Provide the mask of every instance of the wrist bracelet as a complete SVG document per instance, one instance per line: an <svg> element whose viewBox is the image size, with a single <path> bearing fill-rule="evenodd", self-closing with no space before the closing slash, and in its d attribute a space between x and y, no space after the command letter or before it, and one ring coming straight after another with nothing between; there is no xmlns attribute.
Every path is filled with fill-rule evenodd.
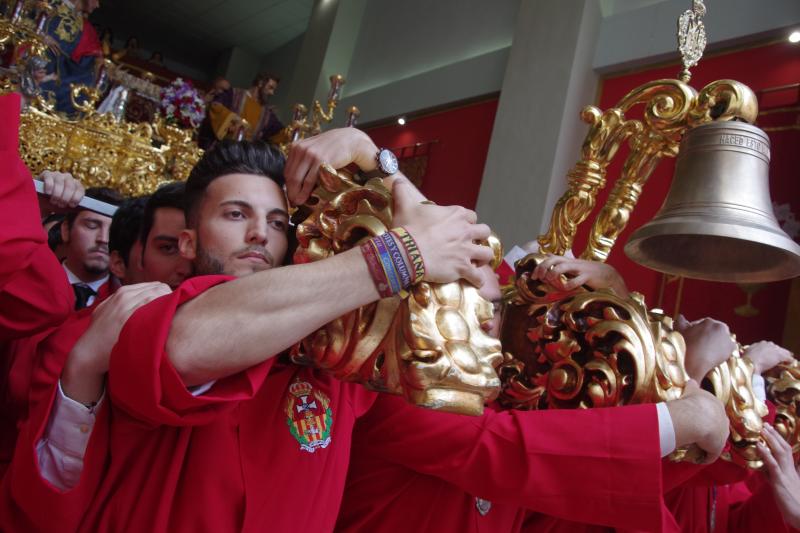
<svg viewBox="0 0 800 533"><path fill-rule="evenodd" d="M369 240L360 246L361 252L365 259L367 266L376 288L381 298L392 297L393 293L383 267L375 249Z"/></svg>
<svg viewBox="0 0 800 533"><path fill-rule="evenodd" d="M391 230L392 233L398 237L405 250L412 267L413 275L412 284L420 283L424 278L425 274L425 265L421 254L415 241L409 232L404 227L399 227Z"/></svg>
<svg viewBox="0 0 800 533"><path fill-rule="evenodd" d="M377 237L370 240L378 255L392 290L393 294L399 293L402 288L400 280L388 250L382 238Z"/></svg>
<svg viewBox="0 0 800 533"><path fill-rule="evenodd" d="M379 236L383 241L389 253L396 271L399 275L402 289L409 288L412 282L410 271L403 254L394 237L391 232L385 232Z"/></svg>

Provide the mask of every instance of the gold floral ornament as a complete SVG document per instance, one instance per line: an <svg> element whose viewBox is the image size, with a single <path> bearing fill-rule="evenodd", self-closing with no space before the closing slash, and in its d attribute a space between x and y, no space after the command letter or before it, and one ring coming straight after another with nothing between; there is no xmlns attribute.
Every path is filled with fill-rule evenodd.
<svg viewBox="0 0 800 533"><path fill-rule="evenodd" d="M361 383L373 390L403 395L413 404L434 409L470 415L481 415L485 403L496 397L500 384L495 369L502 359L499 342L482 331L480 324L492 318L492 305L481 297L473 286L463 282L440 284L422 282L410 288L408 298L386 298L349 313L328 324L308 337L294 348L293 357L296 362L316 366L342 380ZM380 179L373 179L362 185L354 180L352 175L323 164L320 171L320 181L308 202L295 213L293 218L299 221L297 233L299 243L294 262L316 261L357 246L363 241L388 231L392 226L392 196Z"/></svg>
<svg viewBox="0 0 800 533"><path fill-rule="evenodd" d="M800 421L798 417L800 410L800 362L795 360L790 363L783 363L773 368L765 374L767 385L767 396L775 404L776 412L774 427L791 446L795 462L800 461Z"/></svg>
<svg viewBox="0 0 800 533"><path fill-rule="evenodd" d="M660 312L648 311L640 294L632 293L630 298L621 298L610 290L591 291L584 286L565 292L531 277L533 270L547 257L542 254L529 254L516 264L516 284L508 294L501 334L502 344L508 357L498 370L503 384L499 400L503 406L519 409L591 408L653 403L674 400L680 397L688 379L684 366L685 344L682 336L674 330L672 320ZM707 385L725 406L730 422L731 450L724 458L752 468L761 468L755 446L760 438L766 407L755 395L752 388L753 364L742 356L740 347L734 355L707 376ZM702 451L694 446L677 450L670 456L674 460L696 461L702 457Z"/></svg>
<svg viewBox="0 0 800 533"><path fill-rule="evenodd" d="M78 104L85 115L77 119L69 119L57 114L38 98L20 116L20 154L34 176L46 170L57 170L71 173L87 187L99 186L110 187L127 196L137 196L154 192L162 182L186 179L191 169L203 153L191 139L191 133L173 128L160 122L156 124L117 122L111 114L96 114L93 107L94 89L82 87L73 87L72 95L75 100L83 96L90 100Z"/></svg>
<svg viewBox="0 0 800 533"><path fill-rule="evenodd" d="M566 292L560 291L547 284L531 277L532 272L546 256L538 253L526 256L517 263L515 285L506 304L501 335L504 351L512 355L501 366L499 371L503 384L500 401L504 406L522 409L582 408L604 407L674 400L680 396L688 378L682 365L685 346L682 336L672 330L672 320L660 314L648 313L641 296L634 293L631 298L622 298L609 290L592 291L582 287Z"/></svg>
<svg viewBox="0 0 800 533"><path fill-rule="evenodd" d="M725 452L723 458L744 466L756 469L762 468L763 464L757 452L756 444L760 441L763 428L763 419L769 413L766 404L756 397L752 384L754 365L748 358L742 356L743 351L741 345L738 345L730 358L710 372L704 381L704 385L710 383L713 394L724 404L730 423L730 452Z"/></svg>

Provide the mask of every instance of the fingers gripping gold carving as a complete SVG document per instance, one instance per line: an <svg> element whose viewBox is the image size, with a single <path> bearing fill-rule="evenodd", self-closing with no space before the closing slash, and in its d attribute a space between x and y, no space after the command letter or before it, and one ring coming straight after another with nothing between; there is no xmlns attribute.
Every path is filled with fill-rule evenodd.
<svg viewBox="0 0 800 533"><path fill-rule="evenodd" d="M497 395L500 383L494 368L501 360L499 341L488 336L481 330L480 324L491 317L492 306L478 294L477 289L466 283L435 284L424 282L411 288L409 299L388 298L350 313L330 323L304 340L292 353L296 361L317 366L344 380L362 383L371 389L403 395L415 405L476 416L482 412L484 403ZM322 165L319 184L308 201L294 216L300 221L297 231L299 246L295 256L295 262L315 261L357 246L363 240L385 232L392 226L392 195L377 178L361 186L347 173Z"/></svg>

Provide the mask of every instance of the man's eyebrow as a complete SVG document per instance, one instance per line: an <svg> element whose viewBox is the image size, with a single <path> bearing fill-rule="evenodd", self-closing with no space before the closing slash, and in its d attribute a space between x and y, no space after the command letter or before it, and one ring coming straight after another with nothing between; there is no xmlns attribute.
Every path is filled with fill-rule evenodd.
<svg viewBox="0 0 800 533"><path fill-rule="evenodd" d="M220 206L233 205L237 206L251 210L253 209L252 205L242 200L228 200L224 201L219 204Z"/></svg>
<svg viewBox="0 0 800 533"><path fill-rule="evenodd" d="M154 237L155 242L156 241L163 241L172 243L173 242L178 242L178 238L173 236L167 235L158 235Z"/></svg>
<svg viewBox="0 0 800 533"><path fill-rule="evenodd" d="M289 218L289 214L286 210L279 208L274 208L267 213L267 216L278 215L284 216L288 219Z"/></svg>

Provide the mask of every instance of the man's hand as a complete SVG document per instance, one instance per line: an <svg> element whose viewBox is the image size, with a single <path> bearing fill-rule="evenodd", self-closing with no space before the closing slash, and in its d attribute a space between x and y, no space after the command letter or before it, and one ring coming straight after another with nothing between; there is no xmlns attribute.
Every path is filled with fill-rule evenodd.
<svg viewBox="0 0 800 533"><path fill-rule="evenodd" d="M110 354L126 321L135 310L155 299L171 292L168 285L158 282L149 282L121 287L111 297L99 304L92 314L91 325L79 339L69 354L62 376L62 389L67 396L79 402L87 404L98 400L102 392L104 375L108 370Z"/></svg>
<svg viewBox="0 0 800 533"><path fill-rule="evenodd" d="M761 341L750 345L743 354L753 362L755 369L755 373L762 374L781 363L790 363L794 358L790 351L770 341Z"/></svg>
<svg viewBox="0 0 800 533"><path fill-rule="evenodd" d="M619 297L628 297L628 290L622 278L614 268L606 263L566 257L557 255L549 255L533 272L532 277L543 281L560 290L568 291L585 284L594 290L606 288L611 288ZM561 274L570 274L575 276L564 281Z"/></svg>
<svg viewBox="0 0 800 533"><path fill-rule="evenodd" d="M677 447L681 447L694 444L700 447L706 454L703 463L707 464L713 462L719 457L723 450L729 434L729 422L722 404L716 397L700 388L695 381L691 380L686 385L682 397L678 400L667 402L675 433Z"/></svg>
<svg viewBox="0 0 800 533"><path fill-rule="evenodd" d="M732 338L728 327L725 323L709 318L705 318L689 323L680 315L675 323L675 329L683 335L686 345L685 367L690 377L700 383L711 370L731 357L736 346Z"/></svg>
<svg viewBox="0 0 800 533"><path fill-rule="evenodd" d="M284 170L288 198L291 204L300 205L306 202L317 183L320 165L324 162L339 170L353 162L361 169L367 171L375 169L377 165L376 156L378 149L366 133L355 128L339 128L293 143Z"/></svg>
<svg viewBox="0 0 800 533"><path fill-rule="evenodd" d="M772 487L776 502L787 525L796 529L800 528L800 474L794 462L791 447L770 424L765 424L762 434L768 446L765 446L762 442L757 443L757 450L765 465L764 473Z"/></svg>
<svg viewBox="0 0 800 533"><path fill-rule="evenodd" d="M81 183L70 174L66 173L49 171L45 171L38 177L43 183L43 187L45 198L40 198L40 208L44 214L57 211L67 210L75 208L83 198L85 193L85 189Z"/></svg>
<svg viewBox="0 0 800 533"><path fill-rule="evenodd" d="M393 193L395 205L393 227L403 226L414 238L418 246L426 267L425 281L446 283L461 279L465 279L477 287L483 286L483 279L478 267L489 263L493 257L493 252L489 247L475 244L475 241L487 239L490 234L490 228L484 224L476 224L477 216L475 212L458 206L441 206L419 203L419 193L407 180L395 180L393 188Z"/></svg>

